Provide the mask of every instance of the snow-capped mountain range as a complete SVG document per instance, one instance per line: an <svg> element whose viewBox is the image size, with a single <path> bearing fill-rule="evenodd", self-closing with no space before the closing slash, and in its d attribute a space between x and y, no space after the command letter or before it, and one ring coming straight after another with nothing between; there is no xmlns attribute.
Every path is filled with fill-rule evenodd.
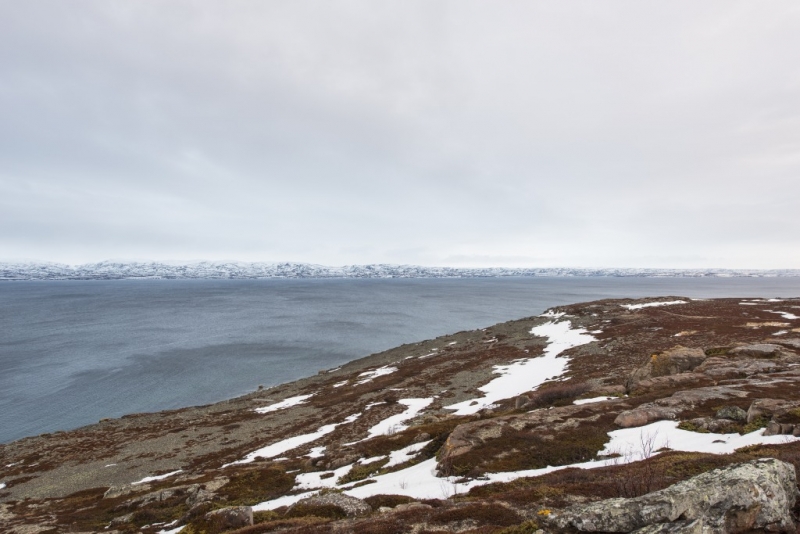
<svg viewBox="0 0 800 534"><path fill-rule="evenodd" d="M243 279L298 278L464 278L487 277L736 277L773 277L800 276L800 270L794 269L766 270L744 269L653 269L631 268L470 268L377 264L334 267L302 263L224 262L203 261L184 264L175 264L155 262L124 262L104 261L74 266L54 263L0 263L0 280L108 280L131 279Z"/></svg>

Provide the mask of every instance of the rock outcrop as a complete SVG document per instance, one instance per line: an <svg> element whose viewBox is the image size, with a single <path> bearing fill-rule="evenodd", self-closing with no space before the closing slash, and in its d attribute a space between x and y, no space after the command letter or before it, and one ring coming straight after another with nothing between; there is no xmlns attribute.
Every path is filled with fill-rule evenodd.
<svg viewBox="0 0 800 534"><path fill-rule="evenodd" d="M372 507L363 500L340 493L326 493L328 494L316 495L299 501L295 506L300 506L305 508L326 507L334 507L340 509L346 516L351 517L366 514L372 512Z"/></svg>
<svg viewBox="0 0 800 534"><path fill-rule="evenodd" d="M703 350L695 348L689 348L678 345L666 351L652 354L649 361L643 366L633 372L630 376L628 385L629 389L635 388L638 383L645 380L658 377L674 375L691 371L700 365L707 358Z"/></svg>
<svg viewBox="0 0 800 534"><path fill-rule="evenodd" d="M586 532L634 532L641 533L670 532L694 532L708 534L731 534L756 530L775 532L796 532L791 512L798 495L796 475L793 465L774 459L761 459L730 466L705 473L666 488L640 497L628 499L620 498L573 506L551 516L546 521L552 526L562 530Z"/></svg>

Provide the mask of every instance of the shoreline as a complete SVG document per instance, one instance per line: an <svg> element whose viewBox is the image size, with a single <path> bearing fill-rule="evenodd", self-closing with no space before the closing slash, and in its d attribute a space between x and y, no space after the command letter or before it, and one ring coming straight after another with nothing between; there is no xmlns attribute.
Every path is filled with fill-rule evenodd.
<svg viewBox="0 0 800 534"><path fill-rule="evenodd" d="M787 396L779 401L795 407L794 386L766 393L773 381L800 381L800 299L698 299L666 296L641 299L610 299L558 306L542 314L402 345L305 378L207 405L125 416L71 430L25 438L0 446L0 511L21 524L81 524L86 532L112 520L154 534L164 525L190 521L186 491L202 489L215 499L241 504L284 515L286 506L328 487L362 499L389 492L417 499L437 498L440 483L452 484L454 494L491 483L510 484L519 478L549 476L571 465L592 467L586 477L604 477L605 470L622 469L622 464L595 456L606 448L623 442L651 423L682 447L722 447L713 433L699 440L687 429L714 423L718 408L732 402L740 412L763 397ZM760 427L733 427L730 421L723 431L739 428L742 438L718 434L732 443L796 446L778 438L762 439ZM691 366L654 378L652 357L673 353L676 363ZM156 516L125 515L126 511L149 506L153 495L174 504L161 506ZM278 477L264 486L236 483L254 476Z"/></svg>

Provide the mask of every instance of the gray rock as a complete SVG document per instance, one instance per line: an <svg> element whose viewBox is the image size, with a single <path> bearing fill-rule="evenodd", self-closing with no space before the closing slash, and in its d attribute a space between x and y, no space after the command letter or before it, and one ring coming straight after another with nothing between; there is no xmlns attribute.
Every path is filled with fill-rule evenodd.
<svg viewBox="0 0 800 534"><path fill-rule="evenodd" d="M708 417L703 417L697 418L688 421L701 430L713 433L732 433L738 430L736 422L726 419L715 419Z"/></svg>
<svg viewBox="0 0 800 534"><path fill-rule="evenodd" d="M715 417L719 419L726 419L739 422L745 422L747 419L747 412L741 408L736 406L725 406L716 411Z"/></svg>
<svg viewBox="0 0 800 534"><path fill-rule="evenodd" d="M188 506L193 507L198 504L206 502L211 502L220 498L214 493L197 484L193 484L186 491L188 496L185 502Z"/></svg>
<svg viewBox="0 0 800 534"><path fill-rule="evenodd" d="M784 339L779 341L780 344L790 346L794 348L800 348L800 338L793 338L789 339Z"/></svg>
<svg viewBox="0 0 800 534"><path fill-rule="evenodd" d="M401 512L411 510L425 510L434 508L430 505L418 502L411 502L408 503L397 505L394 509L395 512Z"/></svg>
<svg viewBox="0 0 800 534"><path fill-rule="evenodd" d="M253 511L251 507L247 506L237 506L218 509L206 514L205 518L216 527L222 530L245 527L253 524Z"/></svg>
<svg viewBox="0 0 800 534"><path fill-rule="evenodd" d="M340 493L333 493L319 495L315 495L298 501L297 505L314 506L333 506L342 510L347 516L351 517L366 514L372 512L372 507L363 500Z"/></svg>
<svg viewBox="0 0 800 534"><path fill-rule="evenodd" d="M769 358L778 356L782 348L780 345L769 343L759 343L740 346L730 350L729 354L733 355L750 357L755 358Z"/></svg>
<svg viewBox="0 0 800 534"><path fill-rule="evenodd" d="M760 459L745 463L729 466L702 474L659 491L631 499L620 498L573 506L551 516L545 521L560 529L576 529L583 532L636 532L650 534L669 532L715 534L732 534L760 529L775 532L795 532L791 511L798 495L795 470L792 465L775 459Z"/></svg>
<svg viewBox="0 0 800 534"><path fill-rule="evenodd" d="M780 435L794 435L797 429L796 425L788 423L779 423L774 421L770 421L767 426L763 432L763 436Z"/></svg>
<svg viewBox="0 0 800 534"><path fill-rule="evenodd" d="M698 519L693 521L679 521L668 523L661 523L644 527L633 531L633 534L704 534L704 526L702 521Z"/></svg>
<svg viewBox="0 0 800 534"><path fill-rule="evenodd" d="M619 414L614 421L615 424L623 428L629 428L643 426L650 423L661 420L676 420L677 414L682 410L668 407L650 406L652 407L642 407L631 410L627 410Z"/></svg>
<svg viewBox="0 0 800 534"><path fill-rule="evenodd" d="M132 520L134 513L132 512L127 514L113 518L109 523L109 527L114 527L122 525L128 523Z"/></svg>
<svg viewBox="0 0 800 534"><path fill-rule="evenodd" d="M126 484L124 485L116 486L112 486L105 492L103 497L108 499L122 496L139 491L151 489L149 485L136 485Z"/></svg>
<svg viewBox="0 0 800 534"><path fill-rule="evenodd" d="M351 453L352 454L344 454L344 455L331 458L326 464L325 467L328 470L334 470L349 464L351 464L360 459L360 455Z"/></svg>

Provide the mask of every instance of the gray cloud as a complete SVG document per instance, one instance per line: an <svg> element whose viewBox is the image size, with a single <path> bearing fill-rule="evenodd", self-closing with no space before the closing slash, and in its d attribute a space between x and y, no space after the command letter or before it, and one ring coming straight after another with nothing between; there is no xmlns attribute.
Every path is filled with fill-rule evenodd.
<svg viewBox="0 0 800 534"><path fill-rule="evenodd" d="M108 258L287 260L335 264L376 262L469 265L720 267L800 267L800 179L800 30L800 9L792 2L514 2L490 5L482 2L126 2L33 0L0 5L0 259L33 258L77 263Z"/></svg>

